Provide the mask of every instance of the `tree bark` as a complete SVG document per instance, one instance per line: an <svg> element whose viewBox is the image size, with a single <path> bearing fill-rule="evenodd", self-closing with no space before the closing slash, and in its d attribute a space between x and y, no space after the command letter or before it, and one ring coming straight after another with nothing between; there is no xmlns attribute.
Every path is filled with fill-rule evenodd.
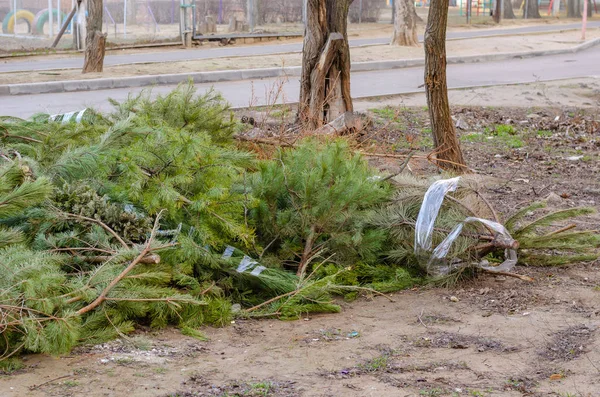
<svg viewBox="0 0 600 397"><path fill-rule="evenodd" d="M516 19L513 8L512 0L501 0L504 1L504 9L503 18L506 19Z"/></svg>
<svg viewBox="0 0 600 397"><path fill-rule="evenodd" d="M82 73L97 72L102 72L105 53L105 49L106 35L102 33L103 5L103 0L88 0L88 14L86 28L87 26L85 55L84 64Z"/></svg>
<svg viewBox="0 0 600 397"><path fill-rule="evenodd" d="M448 12L448 0L431 0L424 41L425 49L425 86L434 144L436 149L438 164L441 168L466 173L467 169L462 153L451 116L447 89L446 68L447 64L446 55L446 35Z"/></svg>
<svg viewBox="0 0 600 397"><path fill-rule="evenodd" d="M576 0L574 3L574 17L580 19L578 18L582 18L582 14L581 11L582 5L581 0Z"/></svg>
<svg viewBox="0 0 600 397"><path fill-rule="evenodd" d="M526 5L524 8L523 13L523 17L529 19L537 19L541 18L541 16L539 12L538 0L526 0Z"/></svg>
<svg viewBox="0 0 600 397"><path fill-rule="evenodd" d="M574 18L575 16L575 0L567 0L567 17L570 18Z"/></svg>
<svg viewBox="0 0 600 397"><path fill-rule="evenodd" d="M332 121L342 114L353 111L353 107L350 92L350 56L347 32L347 25L348 9L353 0L308 0L307 15L307 22L303 48L303 56L298 119L305 129L315 130L323 125Z"/></svg>
<svg viewBox="0 0 600 397"><path fill-rule="evenodd" d="M391 45L402 46L409 46L418 47L419 45L417 33L417 16L413 0L395 0L396 16L394 22L394 32Z"/></svg>
<svg viewBox="0 0 600 397"><path fill-rule="evenodd" d="M495 23L500 23L501 7L501 1L504 1L502 0L496 0L495 6L495 10L493 12L493 19Z"/></svg>

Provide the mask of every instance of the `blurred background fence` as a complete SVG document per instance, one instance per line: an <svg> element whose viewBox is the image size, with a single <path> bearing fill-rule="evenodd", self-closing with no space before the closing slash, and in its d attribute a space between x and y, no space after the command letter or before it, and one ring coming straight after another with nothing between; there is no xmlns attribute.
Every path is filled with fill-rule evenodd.
<svg viewBox="0 0 600 397"><path fill-rule="evenodd" d="M304 0L104 0L104 12L103 29L108 35L108 43L118 45L181 40L180 22L182 5L187 9L193 23L197 37L205 37L232 34L241 35L246 34L301 35L303 31ZM64 21L73 8L76 0L0 0L0 17L2 28L0 35L0 52L18 51L49 47ZM393 22L392 0L354 0L349 13L350 31L362 25L384 24L388 26ZM449 25L471 23L492 23L491 12L495 5L495 0L450 0ZM541 16L566 17L566 0L557 0L551 7L550 0L513 0L511 4L518 19L522 17L522 11L526 1L539 1ZM58 48L73 47L73 27L69 26ZM417 0L415 4L419 15L424 21L427 17L429 0ZM578 2L580 9L584 0L567 0Z"/></svg>

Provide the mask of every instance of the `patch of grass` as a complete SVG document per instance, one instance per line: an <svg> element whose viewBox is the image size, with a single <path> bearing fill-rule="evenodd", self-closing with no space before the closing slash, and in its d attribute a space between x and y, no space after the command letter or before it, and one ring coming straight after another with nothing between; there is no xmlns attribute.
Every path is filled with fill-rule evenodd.
<svg viewBox="0 0 600 397"><path fill-rule="evenodd" d="M155 367L157 368L153 368L153 372L157 374L163 374L167 372L167 368L163 367Z"/></svg>
<svg viewBox="0 0 600 397"><path fill-rule="evenodd" d="M147 351L151 350L153 346L153 344L151 340L143 336L137 336L129 339L134 348L139 349L137 350Z"/></svg>
<svg viewBox="0 0 600 397"><path fill-rule="evenodd" d="M127 357L120 357L115 360L115 363L118 365L129 365L135 362L135 360L131 358Z"/></svg>
<svg viewBox="0 0 600 397"><path fill-rule="evenodd" d="M474 133L470 134L462 135L460 138L461 141L471 143L481 142L484 140L484 136L481 134Z"/></svg>
<svg viewBox="0 0 600 397"><path fill-rule="evenodd" d="M392 121L398 121L398 114L397 110L393 108L388 106L389 107L371 109L371 112L380 117L387 120Z"/></svg>
<svg viewBox="0 0 600 397"><path fill-rule="evenodd" d="M433 140L431 136L429 135L425 136L424 136L419 139L420 147L423 148L433 148Z"/></svg>
<svg viewBox="0 0 600 397"><path fill-rule="evenodd" d="M444 389L436 387L437 388L433 388L423 389L418 392L420 396L435 397L441 396L446 393Z"/></svg>
<svg viewBox="0 0 600 397"><path fill-rule="evenodd" d="M515 129L512 125L500 124L501 125L496 125L494 131L495 131L495 135L499 136L512 135L516 135L516 132L517 133Z"/></svg>
<svg viewBox="0 0 600 397"><path fill-rule="evenodd" d="M504 140L504 143L511 148L515 149L524 147L524 143L520 138L516 137L511 137L509 138Z"/></svg>
<svg viewBox="0 0 600 397"><path fill-rule="evenodd" d="M283 119L290 115L291 111L292 113L292 108L289 106L283 106L271 112L271 116L274 118L279 118Z"/></svg>
<svg viewBox="0 0 600 397"><path fill-rule="evenodd" d="M0 363L0 373L9 375L25 367L24 363L20 359L16 358L7 358L9 359L1 360Z"/></svg>
<svg viewBox="0 0 600 397"><path fill-rule="evenodd" d="M272 388L272 384L269 382L260 382L258 383L250 383L249 385L251 390L250 391L249 395L256 396L256 395L265 397L268 396ZM260 394L255 394L258 393Z"/></svg>
<svg viewBox="0 0 600 397"><path fill-rule="evenodd" d="M389 363L390 358L388 354L385 354L374 358L363 364L358 365L358 368L362 370L370 373L380 371L386 369Z"/></svg>
<svg viewBox="0 0 600 397"><path fill-rule="evenodd" d="M75 387L79 385L79 382L72 380L67 380L63 382L63 385L70 388Z"/></svg>
<svg viewBox="0 0 600 397"><path fill-rule="evenodd" d="M538 130L536 134L537 134L537 136L541 138L550 137L553 135L552 131L544 130Z"/></svg>

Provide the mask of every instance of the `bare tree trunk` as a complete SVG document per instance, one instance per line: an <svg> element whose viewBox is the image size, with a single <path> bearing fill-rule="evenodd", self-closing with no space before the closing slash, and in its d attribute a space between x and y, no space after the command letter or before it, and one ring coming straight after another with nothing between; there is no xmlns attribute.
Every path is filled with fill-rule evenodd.
<svg viewBox="0 0 600 397"><path fill-rule="evenodd" d="M394 22L394 34L390 45L403 46L411 46L418 47L419 45L417 33L417 16L413 0L395 0L396 16Z"/></svg>
<svg viewBox="0 0 600 397"><path fill-rule="evenodd" d="M425 49L425 85L433 138L437 154L438 164L441 168L453 170L459 172L466 172L467 168L462 153L451 116L448 97L446 73L446 35L448 12L448 0L431 0L424 41Z"/></svg>
<svg viewBox="0 0 600 397"><path fill-rule="evenodd" d="M574 12L575 10L574 17L577 18L582 18L581 8L582 8L581 0L576 0L575 5Z"/></svg>
<svg viewBox="0 0 600 397"><path fill-rule="evenodd" d="M567 0L567 17L569 18L573 18L576 16L575 13L575 0Z"/></svg>
<svg viewBox="0 0 600 397"><path fill-rule="evenodd" d="M541 16L539 12L538 0L526 0L526 5L523 12L523 17L529 19L537 19L541 18Z"/></svg>
<svg viewBox="0 0 600 397"><path fill-rule="evenodd" d="M501 0L504 1L504 11L503 18L506 19L516 19L513 8L512 0Z"/></svg>
<svg viewBox="0 0 600 397"><path fill-rule="evenodd" d="M102 72L105 50L106 35L102 33L103 4L103 0L88 0L88 11L86 41L85 56L83 69L82 73L97 72Z"/></svg>
<svg viewBox="0 0 600 397"><path fill-rule="evenodd" d="M503 0L496 0L495 7L495 9L493 13L493 18L495 23L500 23L501 5L501 1Z"/></svg>
<svg viewBox="0 0 600 397"><path fill-rule="evenodd" d="M304 39L303 58L298 119L305 128L314 130L335 119L344 113L354 111L350 91L350 56L347 33L347 25L348 9L353 0L308 0L307 15L307 25Z"/></svg>

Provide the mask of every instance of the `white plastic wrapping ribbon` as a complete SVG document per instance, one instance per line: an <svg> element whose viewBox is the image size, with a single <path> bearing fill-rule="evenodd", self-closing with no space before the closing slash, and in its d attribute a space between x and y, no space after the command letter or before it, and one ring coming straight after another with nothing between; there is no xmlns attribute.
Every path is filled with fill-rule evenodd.
<svg viewBox="0 0 600 397"><path fill-rule="evenodd" d="M415 226L415 253L417 254L421 251L430 251L432 246L432 237L434 228L434 224L444 199L448 192L456 191L460 178L459 176L448 180L440 180L433 183L427 191L424 197L422 205Z"/></svg>
<svg viewBox="0 0 600 397"><path fill-rule="evenodd" d="M227 246L222 256L222 259L226 259L231 258L231 257L234 252L235 248L231 246Z"/></svg>
<svg viewBox="0 0 600 397"><path fill-rule="evenodd" d="M87 108L80 111L75 111L63 114L60 114L52 115L48 118L52 121L59 121L63 124L66 124L74 118L75 123L80 123L82 120L85 113L88 109Z"/></svg>
<svg viewBox="0 0 600 397"><path fill-rule="evenodd" d="M240 262L238 268L237 267L237 272L242 273L254 267L254 265L259 264L251 258L247 256L244 256Z"/></svg>
<svg viewBox="0 0 600 397"><path fill-rule="evenodd" d="M458 188L459 177L451 179L437 181L430 186L424 197L415 228L415 254L431 251L434 224L444 199L448 192L454 191ZM445 275L458 266L450 264L446 258L453 244L460 235L466 223L480 223L496 233L494 237L496 241L507 247L513 246L515 241L503 225L496 222L480 218L468 217L462 222L455 226L445 239L433 250L427 265L427 272L433 275ZM505 252L506 260L498 266L489 266L478 264L481 268L491 271L510 271L516 264L518 260L516 250L508 248Z"/></svg>
<svg viewBox="0 0 600 397"><path fill-rule="evenodd" d="M511 245L514 241L504 226L496 222L480 218L468 217L454 228L451 232L434 250L428 264L428 271L440 274L446 274L451 271L451 267L447 266L439 266L440 261L447 256L454 241L458 238L466 223L481 223L498 233L495 237L498 240L502 239L503 245ZM505 249L506 260L500 266L490 266L478 265L482 268L491 271L509 271L517 264L517 255L515 249ZM432 269L437 262L437 269Z"/></svg>
<svg viewBox="0 0 600 397"><path fill-rule="evenodd" d="M239 273L250 272L248 273L254 276L258 276L267 268L261 265L255 260L248 256L244 256L241 260L236 270ZM231 258L235 250L235 248L231 246L227 246L224 251L222 255L222 259L227 259Z"/></svg>

